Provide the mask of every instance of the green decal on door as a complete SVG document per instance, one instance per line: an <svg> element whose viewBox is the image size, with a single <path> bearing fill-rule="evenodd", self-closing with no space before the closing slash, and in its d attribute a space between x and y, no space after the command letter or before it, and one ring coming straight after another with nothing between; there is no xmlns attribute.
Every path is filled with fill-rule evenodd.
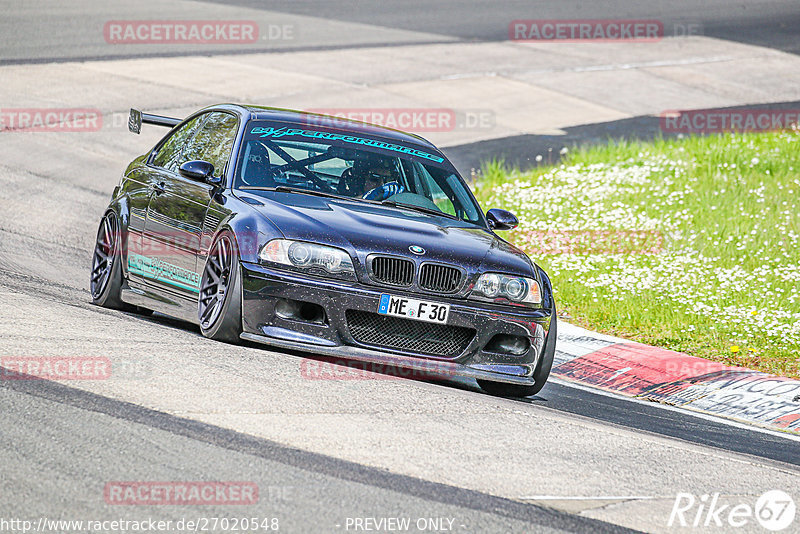
<svg viewBox="0 0 800 534"><path fill-rule="evenodd" d="M128 267L131 272L152 280L163 282L184 289L195 292L199 292L200 276L194 272L171 264L157 258L153 258L137 254L128 254Z"/></svg>

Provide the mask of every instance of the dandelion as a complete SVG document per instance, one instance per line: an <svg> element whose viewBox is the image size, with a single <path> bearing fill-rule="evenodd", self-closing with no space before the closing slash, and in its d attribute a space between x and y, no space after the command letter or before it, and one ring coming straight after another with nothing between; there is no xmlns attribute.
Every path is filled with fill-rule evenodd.
<svg viewBox="0 0 800 534"><path fill-rule="evenodd" d="M740 351L740 347L736 345L734 345L730 347L730 352L733 353L737 353Z"/></svg>

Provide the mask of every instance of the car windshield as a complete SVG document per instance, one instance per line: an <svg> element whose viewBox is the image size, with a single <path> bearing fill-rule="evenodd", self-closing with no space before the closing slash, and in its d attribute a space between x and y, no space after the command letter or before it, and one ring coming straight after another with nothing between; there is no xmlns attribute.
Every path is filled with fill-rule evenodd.
<svg viewBox="0 0 800 534"><path fill-rule="evenodd" d="M370 202L377 202L449 217L476 224L483 224L479 206L463 181L445 159L424 149L346 132L334 133L327 130L292 126L261 121L253 121L248 126L240 150L234 187L238 189L275 189L331 195Z"/></svg>

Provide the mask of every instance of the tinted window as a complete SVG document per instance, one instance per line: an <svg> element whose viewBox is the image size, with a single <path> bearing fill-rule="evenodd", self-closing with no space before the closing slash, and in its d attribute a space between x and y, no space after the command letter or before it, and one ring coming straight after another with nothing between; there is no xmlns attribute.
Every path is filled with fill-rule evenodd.
<svg viewBox="0 0 800 534"><path fill-rule="evenodd" d="M181 154L186 144L192 137L206 117L205 114L194 118L183 126L178 130L170 135L166 142L161 146L153 160L154 165L176 172L182 162L187 160L181 160Z"/></svg>
<svg viewBox="0 0 800 534"><path fill-rule="evenodd" d="M427 197L431 199L436 204L437 208L446 213L453 215L457 214L453 201L425 167L418 162L414 162L412 171L419 179L421 189Z"/></svg>
<svg viewBox="0 0 800 534"><path fill-rule="evenodd" d="M281 186L322 192L357 200L385 202L404 207L414 207L471 223L482 223L480 209L453 168L439 155L422 147L403 145L361 135L339 134L302 128L276 127L268 122L249 122L243 141L234 188L269 189Z"/></svg>
<svg viewBox="0 0 800 534"><path fill-rule="evenodd" d="M230 155L237 130L237 118L233 115L221 112L212 112L186 147L181 157L181 162L196 160L204 160L214 165L214 176L221 177Z"/></svg>

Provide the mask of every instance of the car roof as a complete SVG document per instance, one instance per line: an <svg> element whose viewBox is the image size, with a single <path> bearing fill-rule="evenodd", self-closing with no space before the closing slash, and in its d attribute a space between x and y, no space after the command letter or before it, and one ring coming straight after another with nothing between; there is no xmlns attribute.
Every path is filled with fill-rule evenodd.
<svg viewBox="0 0 800 534"><path fill-rule="evenodd" d="M239 105L251 113L254 119L293 123L309 126L327 124L323 119L330 119L330 125L338 129L374 137L380 137L403 143L421 146L439 151L431 142L417 135L377 125L334 116L289 109L247 105Z"/></svg>

